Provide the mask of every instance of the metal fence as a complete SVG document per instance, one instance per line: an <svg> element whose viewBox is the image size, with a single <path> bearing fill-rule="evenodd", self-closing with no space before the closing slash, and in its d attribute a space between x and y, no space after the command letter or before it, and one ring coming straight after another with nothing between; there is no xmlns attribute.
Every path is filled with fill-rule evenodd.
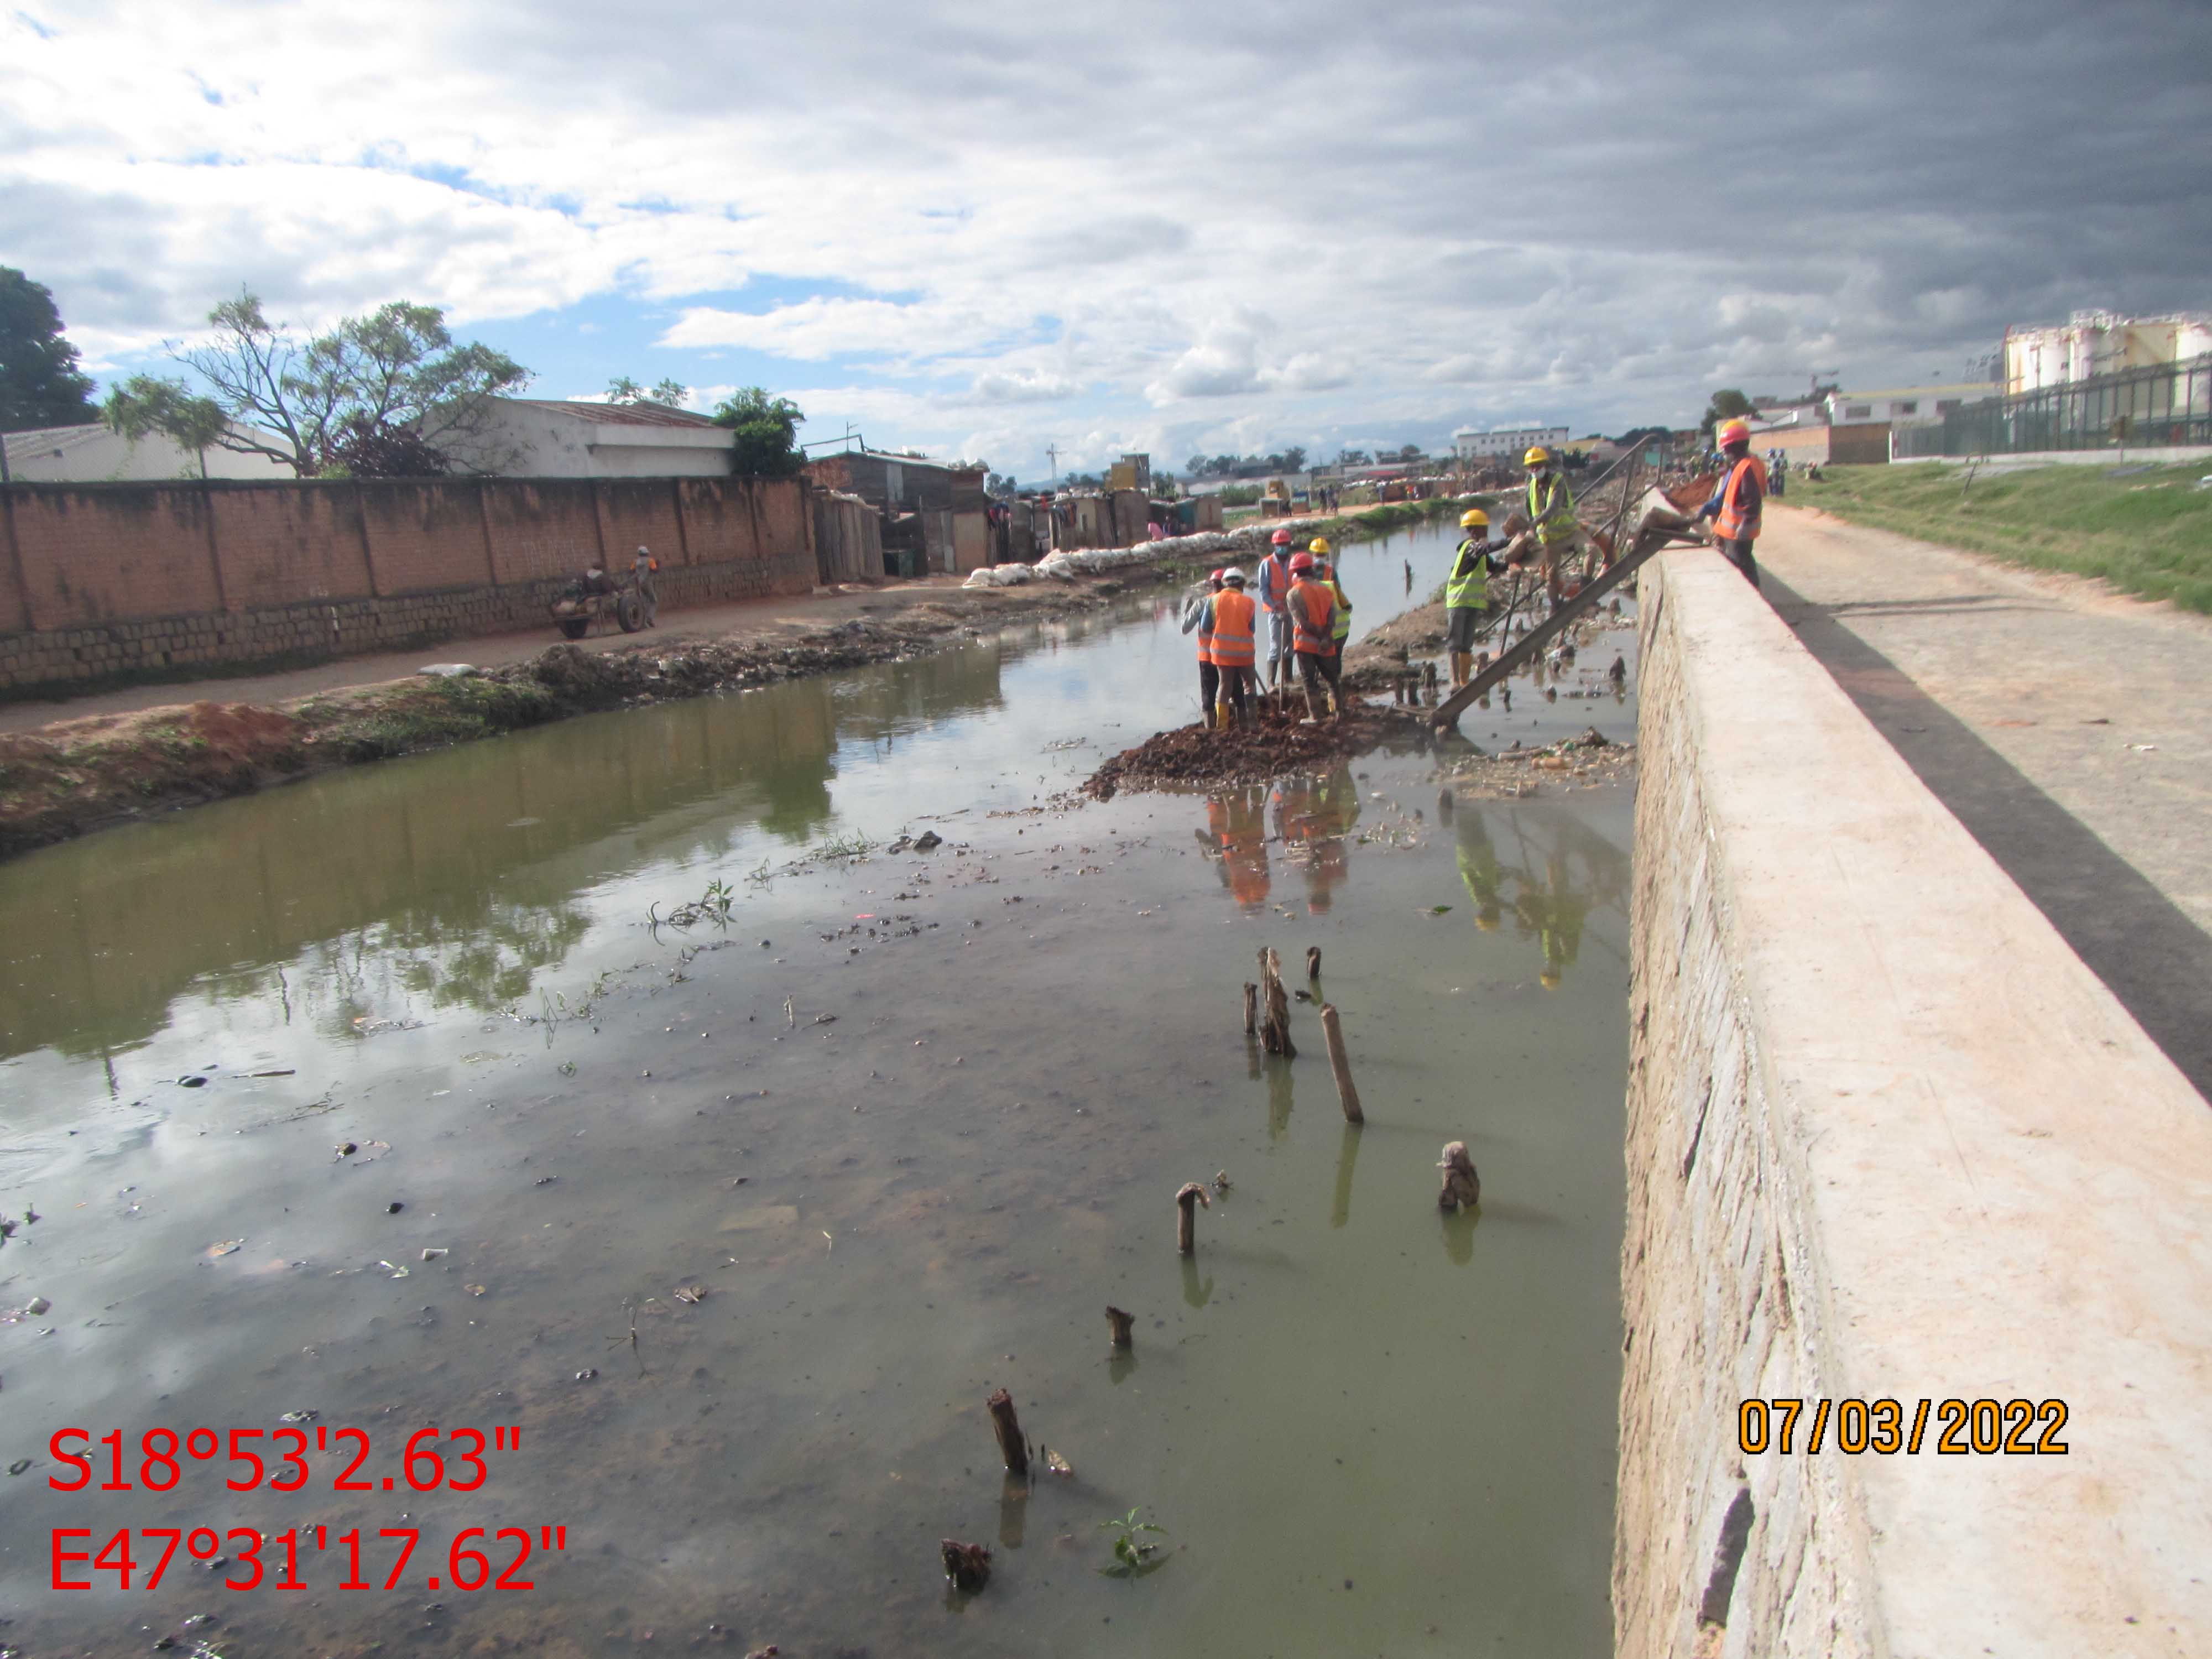
<svg viewBox="0 0 2212 1659"><path fill-rule="evenodd" d="M1892 435L1895 457L1960 457L2091 449L2212 444L2212 354L2173 363L2154 365L1972 404L1946 412L1941 425L1897 428Z"/></svg>

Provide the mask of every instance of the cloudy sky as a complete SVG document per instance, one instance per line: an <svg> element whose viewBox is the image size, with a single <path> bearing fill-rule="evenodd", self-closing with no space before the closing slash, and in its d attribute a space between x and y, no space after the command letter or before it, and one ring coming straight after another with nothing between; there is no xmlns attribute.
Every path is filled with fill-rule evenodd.
<svg viewBox="0 0 2212 1659"><path fill-rule="evenodd" d="M2212 309L2212 9L2202 0L1946 0L1801 6L1437 3L879 3L261 0L0 0L0 258L46 283L101 379L148 367L241 283L306 325L402 296L430 303L537 371L534 396L595 394L617 374L716 391L759 382L799 402L817 437L859 427L871 442L981 459L1027 478L1140 447L1173 464L1195 452L1439 442L1454 427L1543 420L1584 431L1693 418L1715 386L1781 392L1831 369L1860 386L1956 378L2014 322L2060 320L2074 308Z"/></svg>

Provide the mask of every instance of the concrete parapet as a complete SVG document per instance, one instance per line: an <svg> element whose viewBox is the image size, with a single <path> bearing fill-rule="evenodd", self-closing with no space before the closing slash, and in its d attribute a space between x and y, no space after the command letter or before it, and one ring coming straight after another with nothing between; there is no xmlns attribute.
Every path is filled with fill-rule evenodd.
<svg viewBox="0 0 2212 1659"><path fill-rule="evenodd" d="M1620 1656L2144 1656L2196 1650L2212 1638L2212 1111L2001 869L1926 790L1760 599L1714 553L1669 553L1642 573L1642 644L1620 1483L1613 1595ZM2063 1401L2065 1455L1975 1455L1939 1451L1944 1401ZM1820 1452L1808 1452L1819 1401L1897 1400L1906 1437L1923 1399L1932 1403L1919 1452L1842 1454L1832 1408ZM1741 1450L1738 1407L1747 1398L1804 1400L1791 1454Z"/></svg>

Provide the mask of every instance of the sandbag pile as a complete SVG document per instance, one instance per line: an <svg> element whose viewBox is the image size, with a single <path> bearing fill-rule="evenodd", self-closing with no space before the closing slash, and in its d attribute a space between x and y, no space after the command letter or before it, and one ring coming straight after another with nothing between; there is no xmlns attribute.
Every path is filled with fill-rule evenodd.
<svg viewBox="0 0 2212 1659"><path fill-rule="evenodd" d="M1071 580L1079 575L1097 574L1133 565L1172 559L1231 556L1264 550L1277 529L1286 529L1301 539L1324 520L1311 518L1263 520L1231 532L1206 532L1141 543L1127 548L1060 550L1034 565L1012 563L980 568L969 574L964 587L998 587L1017 586L1043 578Z"/></svg>

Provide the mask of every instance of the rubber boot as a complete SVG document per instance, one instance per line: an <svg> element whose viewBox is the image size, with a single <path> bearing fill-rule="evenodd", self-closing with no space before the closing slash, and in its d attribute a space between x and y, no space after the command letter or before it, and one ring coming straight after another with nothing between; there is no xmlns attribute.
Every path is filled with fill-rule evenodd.
<svg viewBox="0 0 2212 1659"><path fill-rule="evenodd" d="M1208 730L1227 730L1232 721L1232 705L1225 701L1219 701L1208 712L1207 721Z"/></svg>

